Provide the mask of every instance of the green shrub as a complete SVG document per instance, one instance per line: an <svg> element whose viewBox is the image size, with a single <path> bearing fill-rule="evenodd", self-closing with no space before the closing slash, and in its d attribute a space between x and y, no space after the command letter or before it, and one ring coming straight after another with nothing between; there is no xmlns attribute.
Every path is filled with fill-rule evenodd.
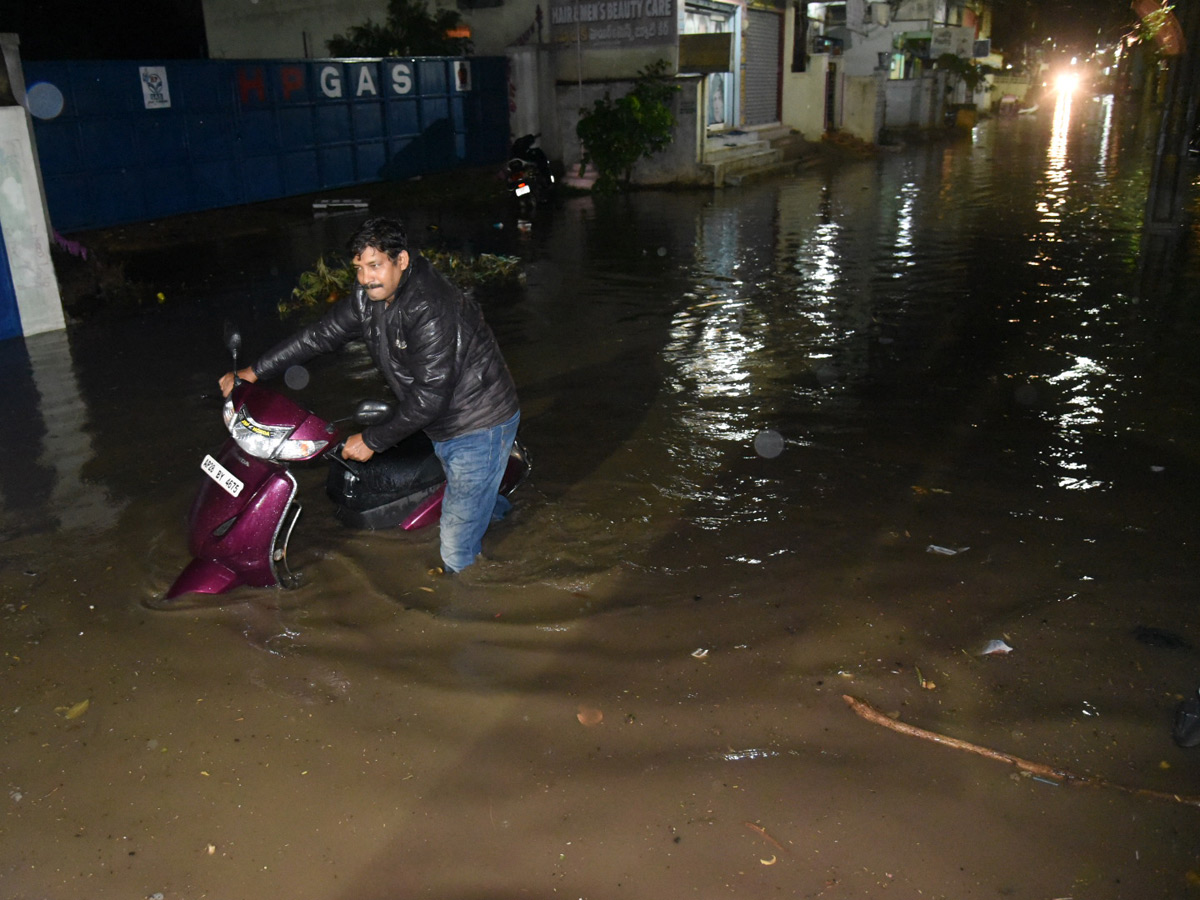
<svg viewBox="0 0 1200 900"><path fill-rule="evenodd" d="M581 175L588 163L594 164L598 174L594 189L599 193L612 192L629 185L635 162L659 152L671 143L675 121L669 105L671 96L680 89L667 74L669 64L664 60L659 60L640 71L632 89L628 94L615 101L606 93L603 99L596 100L591 110L581 109L576 131L585 149L580 166Z"/></svg>

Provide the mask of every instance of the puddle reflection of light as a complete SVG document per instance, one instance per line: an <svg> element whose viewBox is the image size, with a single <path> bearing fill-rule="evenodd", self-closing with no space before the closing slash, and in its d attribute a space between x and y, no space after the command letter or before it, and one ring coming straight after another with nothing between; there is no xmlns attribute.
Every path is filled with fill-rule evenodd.
<svg viewBox="0 0 1200 900"><path fill-rule="evenodd" d="M724 217L702 222L696 245L697 267L708 276L694 287L691 295L704 300L675 312L664 357L675 366L679 389L692 393L699 403L686 405L681 424L692 439L705 437L718 441L749 441L755 431L739 417L704 407L704 401L711 398L739 399L749 396L753 388L749 358L763 347L763 331L753 304L744 296L747 286L737 274L745 261L736 218ZM705 455L698 442L690 446L692 455Z"/></svg>
<svg viewBox="0 0 1200 900"><path fill-rule="evenodd" d="M835 223L827 222L818 225L814 228L810 239L805 244L797 255L796 268L804 278L803 287L808 294L819 300L829 299L831 289L837 282L840 271L836 261L835 239L840 229Z"/></svg>
<svg viewBox="0 0 1200 900"><path fill-rule="evenodd" d="M914 265L913 256L913 231L915 199L918 192L915 183L910 181L905 183L899 191L900 205L897 214L897 227L894 248L894 258L902 266L906 268ZM905 273L896 270L893 275L894 279L904 277Z"/></svg>
<svg viewBox="0 0 1200 900"><path fill-rule="evenodd" d="M831 298L841 275L836 248L836 240L841 231L838 225L831 222L824 222L815 227L809 240L804 243L797 254L795 268L802 278L797 291L803 296L810 299L800 314L811 321L825 331L829 329L828 317L823 307Z"/></svg>
<svg viewBox="0 0 1200 900"><path fill-rule="evenodd" d="M677 361L680 375L690 381L700 396L738 397L747 395L750 389L750 374L746 365L747 358L761 346L761 339L750 335L743 327L743 316L748 305L745 300L731 297L728 301L702 310L685 310L677 313L671 329L670 355Z"/></svg>
<svg viewBox="0 0 1200 900"><path fill-rule="evenodd" d="M1043 224L1057 226L1061 221L1060 209L1065 204L1070 174L1067 164L1067 154L1068 136L1071 118L1072 95L1068 93L1060 93L1055 109L1051 137L1047 151L1048 164L1046 174L1046 181L1048 185L1046 196L1037 206ZM1057 235L1053 232L1047 232L1040 236L1043 239L1054 239Z"/></svg>
<svg viewBox="0 0 1200 900"><path fill-rule="evenodd" d="M1114 108L1112 94L1102 96L1100 100L1102 107L1102 115L1101 138L1098 157L1098 171L1103 174L1107 172L1111 142L1113 134L1113 124Z"/></svg>
<svg viewBox="0 0 1200 900"><path fill-rule="evenodd" d="M1085 477L1087 466L1079 457L1082 440L1086 428L1101 423L1103 410L1094 394L1096 381L1107 376L1107 372L1101 364L1087 357L1077 357L1072 365L1058 374L1047 378L1047 382L1064 385L1070 393L1060 413L1046 416L1057 428L1065 444L1062 448L1048 452L1050 462L1062 472L1057 481L1058 487L1068 490L1086 490L1106 487L1104 482Z"/></svg>

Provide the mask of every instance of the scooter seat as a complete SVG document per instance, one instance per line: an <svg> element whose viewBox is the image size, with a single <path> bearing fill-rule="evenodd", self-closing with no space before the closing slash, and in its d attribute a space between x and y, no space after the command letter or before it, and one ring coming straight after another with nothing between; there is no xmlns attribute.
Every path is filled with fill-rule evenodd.
<svg viewBox="0 0 1200 900"><path fill-rule="evenodd" d="M366 463L349 460L331 460L327 483L327 493L331 500L340 507L356 511L373 509L428 490L445 481L444 471L433 450L432 443L424 433L416 433L391 449L377 453Z"/></svg>

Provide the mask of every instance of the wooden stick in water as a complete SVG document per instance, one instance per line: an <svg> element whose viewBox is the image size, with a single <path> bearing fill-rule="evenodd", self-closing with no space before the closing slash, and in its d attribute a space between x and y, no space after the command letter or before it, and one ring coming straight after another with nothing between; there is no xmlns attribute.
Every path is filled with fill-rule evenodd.
<svg viewBox="0 0 1200 900"><path fill-rule="evenodd" d="M914 726L891 718L868 703L848 695L843 695L843 699L852 710L863 719L897 732L979 755L989 759L1007 763L1024 772L1059 783L1075 785L1112 788L1130 794L1178 802L1187 805L1200 807L1200 796L1183 795L1147 789L1129 787L1092 776L1079 775L1064 769L1026 760L1016 756Z"/></svg>

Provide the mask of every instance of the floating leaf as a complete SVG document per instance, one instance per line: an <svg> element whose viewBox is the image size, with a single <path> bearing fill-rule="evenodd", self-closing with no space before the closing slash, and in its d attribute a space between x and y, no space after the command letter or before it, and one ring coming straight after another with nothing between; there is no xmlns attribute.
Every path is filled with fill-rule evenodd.
<svg viewBox="0 0 1200 900"><path fill-rule="evenodd" d="M56 707L55 711L63 716L63 718L70 720L80 717L87 712L90 706L90 700L86 699L69 707Z"/></svg>

